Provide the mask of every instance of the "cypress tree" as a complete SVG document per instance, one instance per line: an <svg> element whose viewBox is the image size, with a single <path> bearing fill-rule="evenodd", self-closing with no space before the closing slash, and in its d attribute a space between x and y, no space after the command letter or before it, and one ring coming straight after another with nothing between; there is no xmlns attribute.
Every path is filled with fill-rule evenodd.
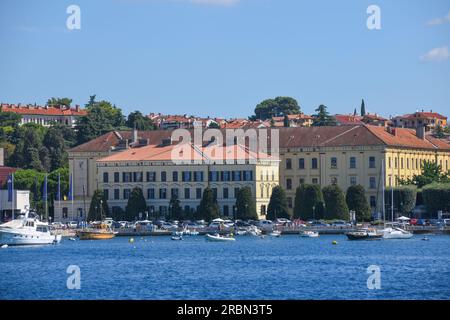
<svg viewBox="0 0 450 320"><path fill-rule="evenodd" d="M207 221L210 221L214 219L219 217L219 213L220 213L216 198L215 199L213 191L210 187L206 187L203 193L202 199L198 208L197 213L197 218L199 219L203 219Z"/></svg>
<svg viewBox="0 0 450 320"><path fill-rule="evenodd" d="M286 195L284 189L280 186L276 186L273 190L268 207L267 214L267 219L272 220L279 218L290 218L288 210L288 205Z"/></svg>
<svg viewBox="0 0 450 320"><path fill-rule="evenodd" d="M348 220L349 216L349 210L345 198L344 194L340 188L336 185L331 185L323 188L322 191L325 203L325 219L343 219Z"/></svg>
<svg viewBox="0 0 450 320"><path fill-rule="evenodd" d="M363 118L366 114L365 105L364 99L362 99L361 106L360 114Z"/></svg>
<svg viewBox="0 0 450 320"><path fill-rule="evenodd" d="M139 213L144 214L147 208L147 205L141 188L137 187L135 187L131 192L130 196L127 203L126 210L126 216L128 221L132 221L139 218Z"/></svg>
<svg viewBox="0 0 450 320"><path fill-rule="evenodd" d="M170 200L169 207L170 207L169 211L169 215L170 219L175 220L179 220L183 219L183 210L180 204L180 202L177 196L175 195L173 195Z"/></svg>
<svg viewBox="0 0 450 320"><path fill-rule="evenodd" d="M103 190L102 190L97 189L93 194L88 214L87 220L90 221L100 221L109 216L109 208L107 203L107 199L104 197L104 193Z"/></svg>
<svg viewBox="0 0 450 320"><path fill-rule="evenodd" d="M236 218L238 219L247 220L251 219L252 220L257 220L258 216L256 210L256 205L254 200L252 194L250 187L244 187L240 188L236 196Z"/></svg>
<svg viewBox="0 0 450 320"><path fill-rule="evenodd" d="M319 185L313 184L306 184L297 188L294 209L294 217L302 219L302 220L319 219L323 218L323 197L321 189Z"/></svg>
<svg viewBox="0 0 450 320"><path fill-rule="evenodd" d="M346 194L346 202L349 209L355 211L356 220L360 222L365 221L369 221L371 217L370 206L367 200L364 187L360 185L353 185L348 188Z"/></svg>

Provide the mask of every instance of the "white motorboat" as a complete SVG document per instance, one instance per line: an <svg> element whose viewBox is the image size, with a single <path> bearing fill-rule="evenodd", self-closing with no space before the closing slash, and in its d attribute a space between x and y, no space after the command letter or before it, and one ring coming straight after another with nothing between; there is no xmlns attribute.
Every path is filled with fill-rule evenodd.
<svg viewBox="0 0 450 320"><path fill-rule="evenodd" d="M383 235L383 239L409 239L413 237L413 233L410 232L398 227L389 227L382 230Z"/></svg>
<svg viewBox="0 0 450 320"><path fill-rule="evenodd" d="M213 241L235 241L235 238L233 237L228 236L224 236L217 234L213 235L209 234L206 234L206 240Z"/></svg>
<svg viewBox="0 0 450 320"><path fill-rule="evenodd" d="M37 245L56 244L60 242L62 237L61 235L53 235L50 231L50 227L47 222L39 221L38 217L30 212L29 212L19 218L0 225L0 245Z"/></svg>
<svg viewBox="0 0 450 320"><path fill-rule="evenodd" d="M269 232L269 236L274 237L280 237L281 235L281 231L276 230L272 231L270 234Z"/></svg>
<svg viewBox="0 0 450 320"><path fill-rule="evenodd" d="M319 237L319 233L315 231L303 231L300 233L301 237L315 238Z"/></svg>

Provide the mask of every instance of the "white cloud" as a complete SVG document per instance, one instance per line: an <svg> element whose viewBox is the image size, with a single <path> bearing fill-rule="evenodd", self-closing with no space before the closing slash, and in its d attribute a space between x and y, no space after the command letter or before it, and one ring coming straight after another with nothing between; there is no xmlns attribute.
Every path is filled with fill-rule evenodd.
<svg viewBox="0 0 450 320"><path fill-rule="evenodd" d="M442 47L439 47L431 49L430 51L420 57L422 61L431 62L440 62L448 60L450 57L449 48L446 46Z"/></svg>
<svg viewBox="0 0 450 320"><path fill-rule="evenodd" d="M441 18L435 18L431 20L426 24L430 26L441 25L446 23L450 23L450 12L448 12L447 15Z"/></svg>

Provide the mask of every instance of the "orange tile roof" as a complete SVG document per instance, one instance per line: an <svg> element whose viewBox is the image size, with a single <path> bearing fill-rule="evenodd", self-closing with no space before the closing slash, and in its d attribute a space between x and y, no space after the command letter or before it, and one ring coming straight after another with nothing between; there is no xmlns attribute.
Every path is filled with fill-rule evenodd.
<svg viewBox="0 0 450 320"><path fill-rule="evenodd" d="M24 105L2 104L1 108L3 112L11 112L19 114L28 115L37 115L60 116L83 116L87 114L86 110L78 109L70 107L70 109L63 106L44 106Z"/></svg>
<svg viewBox="0 0 450 320"><path fill-rule="evenodd" d="M173 144L165 146L157 145L150 145L138 148L132 148L111 155L98 160L98 162L110 162L133 161L183 161L196 160L200 161L241 160L272 159L269 155L260 152L256 153L241 145L223 146L212 144L206 146L196 147L189 143L183 144Z"/></svg>

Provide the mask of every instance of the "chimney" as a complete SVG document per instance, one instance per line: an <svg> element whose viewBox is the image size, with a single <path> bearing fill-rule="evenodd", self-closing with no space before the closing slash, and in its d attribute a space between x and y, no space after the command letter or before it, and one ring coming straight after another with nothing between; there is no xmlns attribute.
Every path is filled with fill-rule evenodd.
<svg viewBox="0 0 450 320"><path fill-rule="evenodd" d="M138 132L136 128L136 124L135 123L133 130L133 138L132 143L134 144L138 142Z"/></svg>
<svg viewBox="0 0 450 320"><path fill-rule="evenodd" d="M4 166L4 149L2 148L0 148L0 167L3 166Z"/></svg>
<svg viewBox="0 0 450 320"><path fill-rule="evenodd" d="M423 126L418 126L416 129L416 135L419 139L424 140L425 140L425 126L421 125Z"/></svg>
<svg viewBox="0 0 450 320"><path fill-rule="evenodd" d="M80 105L77 104L75 107L76 112L79 112L80 110Z"/></svg>

